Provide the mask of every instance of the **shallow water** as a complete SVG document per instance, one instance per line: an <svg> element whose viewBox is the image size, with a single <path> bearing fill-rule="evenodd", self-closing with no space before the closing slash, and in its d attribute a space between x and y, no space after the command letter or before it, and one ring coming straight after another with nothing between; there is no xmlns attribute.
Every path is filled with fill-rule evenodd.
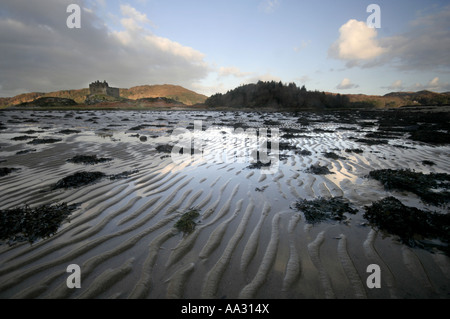
<svg viewBox="0 0 450 319"><path fill-rule="evenodd" d="M5 298L354 298L448 298L450 291L450 259L439 251L432 252L400 244L396 238L366 225L362 207L390 195L397 197L406 205L446 213L448 208L425 205L415 194L385 190L380 183L366 177L371 170L387 168L397 169L408 168L421 172L449 173L450 146L435 146L414 142L406 138L392 139L385 145L367 145L354 141L377 127L340 123L331 117L322 123L320 115L304 115L315 121L306 126L299 124L293 114L273 113L199 112L77 111L64 112L28 111L2 111L0 120L7 128L0 131L0 166L21 168L0 179L0 210L27 204L31 206L55 202L80 203L79 207L53 237L30 244L0 245L0 297ZM242 122L260 132L266 127L272 138L311 152L309 156L297 155L294 150L280 150L280 164L272 174L263 174L261 170L248 168L255 148L250 130L235 131L231 125ZM301 213L291 207L297 199L344 196L358 212L345 223L332 221L308 225ZM81 170L103 172L109 175L136 170L129 178L112 181L105 179L92 185L66 190L49 190L60 179ZM170 134L177 128L185 128L183 132L200 143L195 147L204 152L175 163L170 154L156 152L156 145L178 142L183 135ZM187 234L178 233L173 226L180 216L191 207L198 208L201 214L194 232ZM109 162L92 165L71 164L66 161L79 153L114 159ZM381 289L369 289L366 284L367 268L371 263L381 266ZM77 263L81 269L81 289L68 289L66 266ZM32 140L14 141L10 139L23 135L60 138L61 142L37 145L26 144ZM326 165L334 175L310 175L304 171L314 164ZM293 138L281 138L286 127L303 130ZM322 156L326 152L333 152L345 158L334 160ZM62 129L76 129L81 133L61 134ZM280 122L274 126L263 125L267 119ZM345 149L361 149L364 153L348 153ZM205 128L200 130L193 123L201 120ZM422 165L423 160L432 160L435 166ZM148 125L136 131L130 129L143 124ZM19 156L15 153L24 150L32 150ZM144 143L138 138L143 135L148 138Z"/></svg>

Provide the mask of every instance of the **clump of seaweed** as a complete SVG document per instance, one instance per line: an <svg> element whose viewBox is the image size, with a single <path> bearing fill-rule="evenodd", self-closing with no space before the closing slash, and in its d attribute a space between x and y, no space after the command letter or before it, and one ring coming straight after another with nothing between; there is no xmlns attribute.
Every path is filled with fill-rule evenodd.
<svg viewBox="0 0 450 319"><path fill-rule="evenodd" d="M319 223L327 220L346 221L347 217L343 213L357 214L357 210L351 208L349 203L341 197L334 197L329 199L324 198L320 198L312 200L307 200L305 199L297 201L294 205L296 209L303 212L306 220L308 223L313 224Z"/></svg>
<svg viewBox="0 0 450 319"><path fill-rule="evenodd" d="M348 153L352 153L353 151L353 153L362 154L364 151L361 149L356 149L354 148L352 149L349 148L344 150Z"/></svg>
<svg viewBox="0 0 450 319"><path fill-rule="evenodd" d="M322 175L335 174L329 170L328 167L319 165L320 164L314 164L316 165L311 165L307 170L306 168L305 172L308 173L316 175Z"/></svg>
<svg viewBox="0 0 450 319"><path fill-rule="evenodd" d="M57 182L53 187L53 189L67 188L76 187L74 188L79 187L87 185L93 183L106 176L104 173L100 172L88 172L82 171L84 172L78 172L74 174L65 177Z"/></svg>
<svg viewBox="0 0 450 319"><path fill-rule="evenodd" d="M80 130L68 129L64 129L62 130L61 130L57 133L67 135L73 134L77 134L82 132Z"/></svg>
<svg viewBox="0 0 450 319"><path fill-rule="evenodd" d="M324 155L324 157L331 159L337 160L339 159L343 159L341 160L345 159L344 157L340 156L333 152L325 152Z"/></svg>
<svg viewBox="0 0 450 319"><path fill-rule="evenodd" d="M112 180L122 179L127 178L131 175L136 173L140 171L136 169L135 170L129 171L125 171L118 174L112 175L109 176L109 179Z"/></svg>
<svg viewBox="0 0 450 319"><path fill-rule="evenodd" d="M164 144L156 146L156 150L159 152L166 153L171 153L173 148L173 146L168 144Z"/></svg>
<svg viewBox="0 0 450 319"><path fill-rule="evenodd" d="M7 175L15 171L20 170L17 168L1 167L0 168L0 177L2 177Z"/></svg>
<svg viewBox="0 0 450 319"><path fill-rule="evenodd" d="M23 135L19 136L11 138L11 140L16 141L22 141L30 139L34 139L38 137L36 136Z"/></svg>
<svg viewBox="0 0 450 319"><path fill-rule="evenodd" d="M43 139L37 138L27 143L28 144L34 145L43 144L49 144L58 142L62 141L62 139L46 138L41 138Z"/></svg>
<svg viewBox="0 0 450 319"><path fill-rule="evenodd" d="M4 210L0 210L0 240L8 240L9 244L25 241L32 243L40 238L50 237L56 233L61 223L76 209L78 205L67 205L67 203L63 203L61 204L46 204L33 208L27 206Z"/></svg>
<svg viewBox="0 0 450 319"><path fill-rule="evenodd" d="M93 165L95 164L102 163L110 161L112 161L112 158L98 158L97 155L77 155L72 158L67 160L69 162L77 164Z"/></svg>
<svg viewBox="0 0 450 319"><path fill-rule="evenodd" d="M297 150L296 149L295 154L303 156L308 156L312 155L312 152L308 150Z"/></svg>
<svg viewBox="0 0 450 319"><path fill-rule="evenodd" d="M272 163L271 162L270 160L268 163L264 163L259 160L257 162L253 163L246 167L249 169L260 169L264 167L270 167Z"/></svg>
<svg viewBox="0 0 450 319"><path fill-rule="evenodd" d="M372 139L360 138L362 139L357 139L356 142L365 143L363 144L372 145L388 144L388 142L387 140L379 139Z"/></svg>
<svg viewBox="0 0 450 319"><path fill-rule="evenodd" d="M195 228L196 224L194 220L199 216L199 213L197 209L193 209L191 208L188 212L184 213L179 220L175 223L175 227L180 231L184 233L191 233Z"/></svg>
<svg viewBox="0 0 450 319"><path fill-rule="evenodd" d="M423 211L417 208L405 206L396 198L391 196L373 203L369 206L364 207L366 211L363 216L371 223L380 229L389 233L399 236L401 241L409 246L413 247L417 246L423 248L430 247L436 247L445 251L448 256L450 252L448 245L450 242L450 215ZM436 242L433 243L425 241L427 239L437 239L447 244L445 247Z"/></svg>
<svg viewBox="0 0 450 319"><path fill-rule="evenodd" d="M387 190L395 189L409 191L419 196L425 202L433 204L444 204L450 201L450 191L446 191L450 189L450 175L445 173L435 173L425 174L405 169L398 170L387 169L383 169L369 172L369 177L373 178L381 182Z"/></svg>

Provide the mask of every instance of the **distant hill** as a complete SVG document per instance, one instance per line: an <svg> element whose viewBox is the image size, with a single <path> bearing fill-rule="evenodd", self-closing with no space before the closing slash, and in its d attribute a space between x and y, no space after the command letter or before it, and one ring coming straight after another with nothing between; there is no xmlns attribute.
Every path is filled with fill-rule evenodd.
<svg viewBox="0 0 450 319"><path fill-rule="evenodd" d="M147 85L137 86L127 89L120 89L120 96L130 99L135 100L143 98L151 98L162 97L174 100L182 103L188 105L200 104L206 102L207 96L199 94L193 91L184 88L184 87L173 85L164 84L166 85Z"/></svg>
<svg viewBox="0 0 450 319"><path fill-rule="evenodd" d="M120 89L120 96L127 99L136 100L144 98L155 98L159 97L174 100L182 103L186 105L203 104L207 97L190 90L184 88L180 86L172 85L144 85L130 88L131 89ZM89 93L89 89L87 87L82 89L72 90L64 90L46 93L38 92L26 93L18 95L14 97L6 98L0 98L0 107L5 106L13 106L33 101L39 98L47 97L51 97L71 99L80 104L84 104L86 97Z"/></svg>

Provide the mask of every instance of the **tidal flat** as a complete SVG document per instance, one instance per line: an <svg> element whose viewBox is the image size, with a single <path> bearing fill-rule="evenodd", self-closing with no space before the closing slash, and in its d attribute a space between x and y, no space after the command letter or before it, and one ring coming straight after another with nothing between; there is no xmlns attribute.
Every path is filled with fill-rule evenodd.
<svg viewBox="0 0 450 319"><path fill-rule="evenodd" d="M5 230L0 237L0 298L276 298L294 299L303 298L446 298L450 297L449 215L450 163L449 112L422 110L401 110L310 112L162 111L110 110L0 110L0 229ZM82 278L80 289L69 289L66 284L69 264L79 264ZM10 223L28 218L34 212L30 228L38 226L44 236L33 235L31 242L22 228ZM381 271L381 288L368 288L368 265L379 264ZM58 207L51 214L38 212L42 208ZM51 219L49 233L41 216ZM54 217L64 206L71 209Z"/></svg>

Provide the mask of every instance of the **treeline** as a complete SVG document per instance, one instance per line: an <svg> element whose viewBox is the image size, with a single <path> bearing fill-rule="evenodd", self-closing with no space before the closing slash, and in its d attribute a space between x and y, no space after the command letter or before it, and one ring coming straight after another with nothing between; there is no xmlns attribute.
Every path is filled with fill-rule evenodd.
<svg viewBox="0 0 450 319"><path fill-rule="evenodd" d="M285 84L273 81L269 82L265 82L259 81L258 83L243 85L232 90L224 94L218 93L208 98L204 103L210 107L233 107L258 108L265 107L289 109L326 108L337 108L350 106L350 102L347 96L338 94L334 95L323 92L315 91L307 91L305 86L299 87L294 83Z"/></svg>

